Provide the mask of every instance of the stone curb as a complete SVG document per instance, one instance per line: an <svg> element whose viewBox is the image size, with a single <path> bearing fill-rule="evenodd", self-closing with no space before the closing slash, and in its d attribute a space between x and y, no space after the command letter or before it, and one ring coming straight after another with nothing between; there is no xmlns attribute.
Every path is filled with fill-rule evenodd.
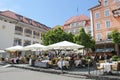
<svg viewBox="0 0 120 80"><path fill-rule="evenodd" d="M83 79L88 78L90 79L101 80L99 79L104 80L120 80L119 78L114 78L116 77L111 78L113 77L103 76L98 76L94 75L82 74L83 73L79 74L81 73L78 74L65 71L62 72L61 70L51 70L39 68L30 67L26 67L22 66L24 67L20 66L11 65L11 67L19 68L24 69L35 71L43 72L47 73L58 74L63 74L76 75L79 77L77 78L85 78ZM81 76L85 76L86 77L81 77Z"/></svg>
<svg viewBox="0 0 120 80"><path fill-rule="evenodd" d="M12 65L14 66L10 66L13 67L24 69L35 71L46 72L47 73L60 74L66 74L68 72L62 71L64 72L56 70L51 70L53 71L46 69L48 70L43 69L39 68L41 69L35 68L30 67L32 68L25 67L17 66Z"/></svg>

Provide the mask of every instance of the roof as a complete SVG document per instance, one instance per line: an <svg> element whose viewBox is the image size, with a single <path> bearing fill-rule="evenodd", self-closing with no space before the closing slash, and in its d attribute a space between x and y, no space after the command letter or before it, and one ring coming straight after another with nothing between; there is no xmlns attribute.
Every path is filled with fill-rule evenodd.
<svg viewBox="0 0 120 80"><path fill-rule="evenodd" d="M69 19L65 22L65 25L76 22L84 21L89 20L91 19L87 16L83 14L83 15L78 16L74 16Z"/></svg>
<svg viewBox="0 0 120 80"><path fill-rule="evenodd" d="M99 4L98 4L94 6L87 10L92 10L93 9L101 6L101 0L98 0Z"/></svg>
<svg viewBox="0 0 120 80"><path fill-rule="evenodd" d="M50 27L48 27L45 25L32 19L26 17L11 11L7 10L8 11L0 11L0 15L14 19L18 21L20 21L28 24L31 25L41 28L45 29L46 30L50 29ZM22 17L22 20L19 20L19 17ZM31 23L28 21L31 20Z"/></svg>
<svg viewBox="0 0 120 80"><path fill-rule="evenodd" d="M92 9L102 6L99 4L95 6L87 10L92 10Z"/></svg>

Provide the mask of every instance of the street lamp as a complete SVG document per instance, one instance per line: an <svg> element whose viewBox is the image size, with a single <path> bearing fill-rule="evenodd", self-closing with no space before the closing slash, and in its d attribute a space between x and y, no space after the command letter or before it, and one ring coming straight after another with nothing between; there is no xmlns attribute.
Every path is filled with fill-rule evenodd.
<svg viewBox="0 0 120 80"><path fill-rule="evenodd" d="M88 73L90 76L90 59L88 59Z"/></svg>

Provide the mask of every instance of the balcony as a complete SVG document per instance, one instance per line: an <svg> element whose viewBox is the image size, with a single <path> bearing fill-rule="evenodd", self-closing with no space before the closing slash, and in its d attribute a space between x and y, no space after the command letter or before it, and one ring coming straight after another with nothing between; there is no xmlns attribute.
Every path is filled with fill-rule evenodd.
<svg viewBox="0 0 120 80"><path fill-rule="evenodd" d="M18 35L22 35L24 34L20 31L15 31L15 34Z"/></svg>
<svg viewBox="0 0 120 80"><path fill-rule="evenodd" d="M32 35L28 33L23 34L27 37L32 37Z"/></svg>
<svg viewBox="0 0 120 80"><path fill-rule="evenodd" d="M39 36L33 35L33 38L38 39L39 39Z"/></svg>
<svg viewBox="0 0 120 80"><path fill-rule="evenodd" d="M120 8L116 9L112 11L114 17L120 17Z"/></svg>
<svg viewBox="0 0 120 80"><path fill-rule="evenodd" d="M112 39L108 39L106 40L102 41L104 40L100 41L101 40L97 41L96 40L96 44L103 44L108 43L112 43Z"/></svg>

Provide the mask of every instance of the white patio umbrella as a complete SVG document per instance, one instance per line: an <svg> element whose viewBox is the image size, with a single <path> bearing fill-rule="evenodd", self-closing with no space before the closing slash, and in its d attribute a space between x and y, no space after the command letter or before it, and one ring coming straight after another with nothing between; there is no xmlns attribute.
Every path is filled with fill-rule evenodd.
<svg viewBox="0 0 120 80"><path fill-rule="evenodd" d="M46 46L36 43L36 44L29 45L24 47L23 50L32 50L33 51L44 50Z"/></svg>
<svg viewBox="0 0 120 80"><path fill-rule="evenodd" d="M11 47L4 49L7 51L22 51L23 49L23 47L19 45Z"/></svg>
<svg viewBox="0 0 120 80"><path fill-rule="evenodd" d="M5 51L4 50L0 50L0 53L4 53Z"/></svg>
<svg viewBox="0 0 120 80"><path fill-rule="evenodd" d="M84 46L80 45L70 42L66 41L61 41L63 42L60 42L47 46L48 49L52 49L61 50L68 50L69 48L69 50L73 49L84 48ZM62 66L63 66L63 61L62 58L59 64ZM61 69L63 73L63 68L61 68Z"/></svg>
<svg viewBox="0 0 120 80"><path fill-rule="evenodd" d="M69 49L73 49L84 48L84 46L80 45L70 42L66 41L61 41L63 42L60 42L47 46L47 49L65 49L63 50Z"/></svg>

